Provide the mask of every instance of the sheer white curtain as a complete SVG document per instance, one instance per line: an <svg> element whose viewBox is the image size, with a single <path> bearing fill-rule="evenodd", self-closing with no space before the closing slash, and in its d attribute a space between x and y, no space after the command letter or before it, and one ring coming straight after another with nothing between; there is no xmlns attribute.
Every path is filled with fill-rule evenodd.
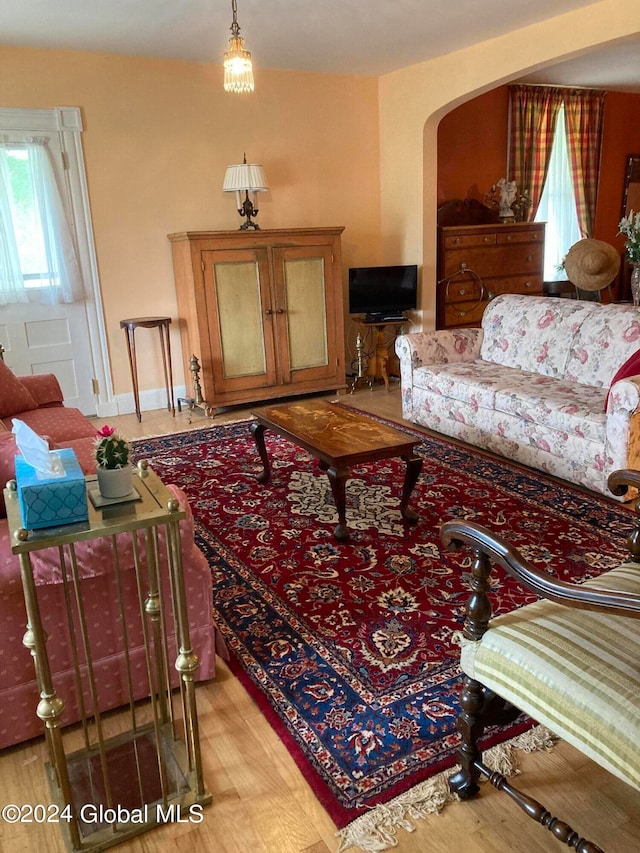
<svg viewBox="0 0 640 853"><path fill-rule="evenodd" d="M544 279L548 281L565 280L566 275L563 269L558 269L571 246L581 238L576 207L565 128L564 106L558 112L556 131L548 171L539 206L535 216L535 221L547 223L545 235Z"/></svg>
<svg viewBox="0 0 640 853"><path fill-rule="evenodd" d="M40 255L40 276L36 284L39 301L46 304L75 302L84 299L84 289L72 233L69 225L46 139L46 138L19 144L19 148L27 153L27 168L28 197L32 206L33 233L29 236L33 242L37 242ZM27 301L24 276L24 264L20 261L22 293L17 293L15 283L15 256L12 250L4 253L4 239L0 248L5 256L0 261L3 277L0 283L0 297L4 304ZM7 210L10 218L6 228L7 232L12 231L13 239L5 241L7 246L19 246L15 235L17 219L15 202L8 177L8 151L16 145L7 144L0 147L4 164L5 181L0 186L0 216ZM4 267L11 271L11 278L4 279Z"/></svg>
<svg viewBox="0 0 640 853"><path fill-rule="evenodd" d="M0 305L29 301L24 287L24 283L14 229L11 205L10 180L6 148L0 146Z"/></svg>

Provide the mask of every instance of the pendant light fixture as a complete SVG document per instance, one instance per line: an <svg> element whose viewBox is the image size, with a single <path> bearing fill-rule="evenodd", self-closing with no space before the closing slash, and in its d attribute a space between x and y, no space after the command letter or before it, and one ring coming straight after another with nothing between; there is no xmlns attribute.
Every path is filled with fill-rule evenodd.
<svg viewBox="0 0 640 853"><path fill-rule="evenodd" d="M237 22L237 7L236 0L232 0L232 11L233 17L228 49L224 52L224 91L235 93L254 92L254 82L251 57L250 52L244 48L244 41L240 34L240 28Z"/></svg>

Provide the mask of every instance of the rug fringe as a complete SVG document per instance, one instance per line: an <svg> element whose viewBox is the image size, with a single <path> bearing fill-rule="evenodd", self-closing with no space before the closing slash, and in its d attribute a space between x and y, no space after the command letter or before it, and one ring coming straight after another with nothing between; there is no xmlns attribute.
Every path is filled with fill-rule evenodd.
<svg viewBox="0 0 640 853"><path fill-rule="evenodd" d="M458 769L453 767L419 784L385 804L378 805L336 833L339 840L338 853L352 847L359 847L367 853L379 853L398 845L397 828L411 832L416 830L413 821L441 811L446 804L458 798L448 790L448 778ZM537 726L503 744L499 744L482 754L486 765L505 776L519 775L518 751L529 753L539 750L552 748L557 738L545 726Z"/></svg>

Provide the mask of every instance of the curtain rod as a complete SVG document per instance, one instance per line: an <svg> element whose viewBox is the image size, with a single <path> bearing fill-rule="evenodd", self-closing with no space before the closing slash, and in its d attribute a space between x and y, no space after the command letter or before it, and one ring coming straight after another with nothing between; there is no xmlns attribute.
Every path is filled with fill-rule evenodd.
<svg viewBox="0 0 640 853"><path fill-rule="evenodd" d="M609 90L596 87L562 84L529 83L512 83L507 85L511 87L516 86L524 86L544 88L565 89L575 89L585 91L590 91L605 92Z"/></svg>

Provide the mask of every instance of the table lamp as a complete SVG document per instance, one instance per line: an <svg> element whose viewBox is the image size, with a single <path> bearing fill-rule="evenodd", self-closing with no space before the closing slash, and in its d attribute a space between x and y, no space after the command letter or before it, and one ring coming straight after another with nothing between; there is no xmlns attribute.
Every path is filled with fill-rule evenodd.
<svg viewBox="0 0 640 853"><path fill-rule="evenodd" d="M223 192L235 192L238 213L242 216L246 217L246 221L240 226L240 230L254 229L259 230L260 226L252 220L259 212L255 205L257 192L265 192L269 189L263 167L257 164L248 164L244 155L242 164L228 166L226 172L223 185ZM249 197L250 191L253 196L253 202ZM240 197L244 191L244 200Z"/></svg>

